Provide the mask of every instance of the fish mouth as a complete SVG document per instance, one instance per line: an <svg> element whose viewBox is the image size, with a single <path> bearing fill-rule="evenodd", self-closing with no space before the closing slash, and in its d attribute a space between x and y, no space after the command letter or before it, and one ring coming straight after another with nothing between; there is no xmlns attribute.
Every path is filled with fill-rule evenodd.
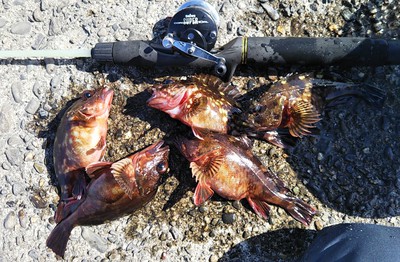
<svg viewBox="0 0 400 262"><path fill-rule="evenodd" d="M102 90L101 94L101 98L105 101L104 102L107 106L109 109L111 106L111 104L113 99L114 91L110 88L106 87Z"/></svg>
<svg viewBox="0 0 400 262"><path fill-rule="evenodd" d="M112 101L113 99L114 93L113 89L106 87L102 89L100 95L100 100L104 102L101 103L104 103L104 107L102 111L97 115L97 117L101 117L105 116L107 117L111 108Z"/></svg>
<svg viewBox="0 0 400 262"><path fill-rule="evenodd" d="M148 106L158 109L162 110L167 109L171 109L176 107L182 103L187 99L187 93L185 89L181 88L176 94L172 95L168 95L161 91L157 90L157 86L152 89L152 95L146 102Z"/></svg>
<svg viewBox="0 0 400 262"><path fill-rule="evenodd" d="M164 145L164 141L162 140L158 142L149 147L147 153L146 151L146 156L150 156L156 154L164 155L169 153L169 146L167 145L163 147L162 146ZM166 156L167 158L167 155Z"/></svg>

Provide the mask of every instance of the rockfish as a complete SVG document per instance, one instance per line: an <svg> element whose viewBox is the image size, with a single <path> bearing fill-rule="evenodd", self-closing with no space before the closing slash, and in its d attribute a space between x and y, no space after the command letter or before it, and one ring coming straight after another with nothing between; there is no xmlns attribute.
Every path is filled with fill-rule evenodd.
<svg viewBox="0 0 400 262"><path fill-rule="evenodd" d="M139 152L125 158L114 163L108 162L98 162L90 164L86 169L87 174L91 177L91 181L88 185L85 193L80 200L75 201L76 209L59 223L53 230L47 240L46 244L50 248L58 255L63 257L69 237L73 228L78 225L94 225L118 218L124 215L129 214L138 209L150 201L156 193L160 179L160 175L166 173L168 169L169 146L162 147L163 140L150 146Z"/></svg>
<svg viewBox="0 0 400 262"><path fill-rule="evenodd" d="M282 207L294 218L305 225L309 225L313 216L317 213L315 209L303 201L288 194L289 190L284 185L277 175L267 169L251 151L250 140L246 137L237 137L220 134L213 134L203 138L203 140L196 139L190 140L183 138L178 138L175 142L178 148L190 163L193 175L198 182L194 195L194 203L197 207L202 204L210 198L214 192L221 196L230 200L238 200L246 198L255 213L267 220L270 208L267 204L272 204Z"/></svg>
<svg viewBox="0 0 400 262"><path fill-rule="evenodd" d="M184 81L179 81L166 84L156 85L152 87L152 96L147 102L148 106L158 109L168 114L173 118L177 119L191 127L195 136L201 139L205 133L209 132L228 133L230 128L230 120L233 115L241 112L237 104L234 99L240 95L234 86L225 83L215 76L209 75L199 75L190 78Z"/></svg>
<svg viewBox="0 0 400 262"><path fill-rule="evenodd" d="M74 201L81 198L84 190L87 185L84 170L90 163L98 161L102 158L105 152L106 144L107 122L113 96L113 90L106 88L84 91L81 96L68 110L62 118L56 134L53 151L53 157L55 172L57 176L61 191L60 200L55 217L57 223L64 217L64 207L74 203Z"/></svg>
<svg viewBox="0 0 400 262"><path fill-rule="evenodd" d="M283 148L284 146L275 130L282 128L287 128L292 137L300 137L311 134L316 123L321 119L320 114L326 105L339 98L346 96L358 96L372 104L381 104L384 98L384 94L382 90L371 85L365 84L357 84L337 82L311 78L308 74L295 74L284 78L274 84L261 96L250 110L244 115L243 119L250 128L249 134L253 132L263 135L263 139Z"/></svg>

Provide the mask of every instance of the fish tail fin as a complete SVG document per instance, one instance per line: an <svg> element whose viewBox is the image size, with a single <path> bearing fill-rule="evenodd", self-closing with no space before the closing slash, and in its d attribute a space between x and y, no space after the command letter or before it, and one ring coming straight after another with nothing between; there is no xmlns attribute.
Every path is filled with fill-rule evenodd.
<svg viewBox="0 0 400 262"><path fill-rule="evenodd" d="M369 84L364 83L360 84L349 84L341 83L341 88L337 88L332 92L330 92L325 98L328 106L335 106L341 103L339 98L348 97L357 97L362 99L371 105L378 107L382 107L386 97L386 92L381 88L374 84Z"/></svg>
<svg viewBox="0 0 400 262"><path fill-rule="evenodd" d="M266 141L267 142L278 147L288 149L293 147L296 145L298 138L296 137L291 136L288 132L285 132L285 130L276 130L272 131L258 131L254 132L252 131L246 132L247 136Z"/></svg>
<svg viewBox="0 0 400 262"><path fill-rule="evenodd" d="M300 199L294 198L289 198L292 200L288 202L289 204L282 207L286 210L287 214L288 213L295 219L303 224L307 226L310 224L312 219L315 214L317 214L317 210L310 205Z"/></svg>
<svg viewBox="0 0 400 262"><path fill-rule="evenodd" d="M66 219L62 221L52 230L52 231L47 239L46 244L50 249L52 249L55 254L63 258L65 253L66 248L69 237L74 226L69 220L70 219Z"/></svg>

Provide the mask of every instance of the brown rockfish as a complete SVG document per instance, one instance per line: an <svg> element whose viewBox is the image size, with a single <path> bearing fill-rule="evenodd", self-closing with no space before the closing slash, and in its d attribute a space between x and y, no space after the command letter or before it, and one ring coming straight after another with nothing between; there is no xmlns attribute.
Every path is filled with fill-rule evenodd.
<svg viewBox="0 0 400 262"><path fill-rule="evenodd" d="M91 181L88 185L85 193L80 200L75 201L76 208L55 227L48 238L46 244L50 248L58 255L63 257L65 252L67 243L72 230L76 225L94 225L118 218L124 215L129 214L141 207L150 201L156 193L160 180L160 175L166 173L168 169L169 146L162 147L163 140L150 146L141 151L114 163L106 162L99 162L90 164L86 169L87 174L91 177Z"/></svg>
<svg viewBox="0 0 400 262"><path fill-rule="evenodd" d="M241 94L233 86L225 83L215 76L209 75L198 75L183 81L178 81L166 84L156 85L152 87L152 96L148 99L147 104L151 107L155 108L167 113L173 118L177 119L191 127L195 136L201 139L205 132L209 131L228 134L230 127L230 119L233 115L241 112L234 99Z"/></svg>
<svg viewBox="0 0 400 262"><path fill-rule="evenodd" d="M311 134L311 130L315 127L315 123L321 120L320 115L326 105L333 105L332 101L337 101L337 99L346 96L358 96L372 104L381 104L384 98L384 94L382 90L374 86L367 84L357 84L337 82L313 78L307 74L295 74L284 78L275 83L261 96L250 110L244 115L244 120L253 132L263 135L263 139L283 148L284 146L275 130L279 128L287 128L291 136L296 137L300 137Z"/></svg>
<svg viewBox="0 0 400 262"><path fill-rule="evenodd" d="M303 201L288 194L289 190L284 185L277 175L267 169L260 161L257 157L252 154L250 140L246 137L237 137L221 134L212 134L205 137L201 140L197 139L189 140L185 138L178 138L175 142L177 146L182 153L190 162L190 166L193 174L198 182L194 195L194 204L198 206L202 204L212 196L214 191L219 195L230 200L238 200L246 198L255 213L267 220L270 208L267 204L273 204L282 207L294 218L305 225L309 225L313 216L317 213L315 209Z"/></svg>
<svg viewBox="0 0 400 262"><path fill-rule="evenodd" d="M58 223L64 216L64 209L65 205L73 204L73 202L81 197L86 186L86 180L84 170L90 163L98 161L102 158L105 152L106 144L107 122L113 96L113 90L106 88L102 88L95 90L88 90L83 92L81 96L67 111L62 118L55 137L53 152L53 157L55 172L57 176L61 192L59 205L56 212L55 219Z"/></svg>

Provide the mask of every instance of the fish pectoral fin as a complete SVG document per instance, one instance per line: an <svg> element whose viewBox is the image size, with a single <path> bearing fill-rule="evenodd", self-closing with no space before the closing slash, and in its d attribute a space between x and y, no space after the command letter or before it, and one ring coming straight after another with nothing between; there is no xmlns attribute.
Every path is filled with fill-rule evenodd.
<svg viewBox="0 0 400 262"><path fill-rule="evenodd" d="M262 139L278 147L283 148L288 148L282 140L278 133L279 132L273 131L268 131L263 134L262 135Z"/></svg>
<svg viewBox="0 0 400 262"><path fill-rule="evenodd" d="M270 208L268 204L267 203L263 201L251 199L250 197L247 199L250 205L257 215L261 216L262 217L266 220L268 220Z"/></svg>
<svg viewBox="0 0 400 262"><path fill-rule="evenodd" d="M214 150L202 156L195 162L191 162L190 165L191 170L192 168L192 174L197 178L195 179L201 183L204 183L205 179L210 178L211 178L217 174L223 162L223 157L218 154L218 150Z"/></svg>
<svg viewBox="0 0 400 262"><path fill-rule="evenodd" d="M289 120L286 126L288 127L291 135L295 137L301 137L304 135L310 134L312 132L308 129L311 129L315 127L313 124L320 121L320 115L311 103L303 100L298 100L290 109L289 115Z"/></svg>
<svg viewBox="0 0 400 262"><path fill-rule="evenodd" d="M128 158L126 158L112 164L111 167L111 172L114 178L120 186L129 197L131 200L133 197L133 190L138 188L138 186L135 177L135 170L131 160Z"/></svg>
<svg viewBox="0 0 400 262"><path fill-rule="evenodd" d="M195 190L194 197L194 203L196 206L200 206L201 205L213 196L214 192L208 185L202 183L198 183L198 184Z"/></svg>
<svg viewBox="0 0 400 262"><path fill-rule="evenodd" d="M192 127L192 131L195 137L196 137L201 140L204 140L204 137L207 136L208 132L209 134L210 132L204 129L195 127Z"/></svg>
<svg viewBox="0 0 400 262"><path fill-rule="evenodd" d="M102 169L105 168L109 167L114 163L110 162L94 162L90 164L85 168L85 170L88 176L92 179L96 177L97 175L97 171Z"/></svg>

